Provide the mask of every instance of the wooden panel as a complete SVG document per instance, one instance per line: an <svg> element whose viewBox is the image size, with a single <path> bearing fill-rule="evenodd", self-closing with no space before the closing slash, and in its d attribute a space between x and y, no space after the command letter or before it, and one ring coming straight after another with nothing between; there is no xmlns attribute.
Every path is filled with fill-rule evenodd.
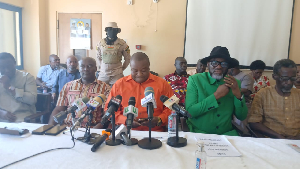
<svg viewBox="0 0 300 169"><path fill-rule="evenodd" d="M98 42L102 39L102 14L98 13L58 13L59 26L58 35L58 51L59 51L58 55L61 59L61 63L65 63L68 56L73 54L73 50L71 49L70 48L70 19L73 18L91 19L91 50L87 50L87 56L92 57L96 59L96 46Z"/></svg>

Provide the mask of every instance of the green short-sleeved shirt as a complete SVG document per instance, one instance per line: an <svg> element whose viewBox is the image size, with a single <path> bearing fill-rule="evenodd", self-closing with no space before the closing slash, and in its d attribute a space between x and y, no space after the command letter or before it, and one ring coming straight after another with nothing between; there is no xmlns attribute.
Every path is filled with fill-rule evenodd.
<svg viewBox="0 0 300 169"><path fill-rule="evenodd" d="M224 79L218 80L212 78L208 72L204 72L189 77L187 88L186 98L185 102L187 111L191 114L193 118L188 119L187 122L189 128L191 132L205 133L210 134L239 135L233 128L231 123L233 114L240 120L244 120L247 116L248 110L244 99L241 101L235 97L230 89L229 93L225 96L216 101L214 93L220 85L225 84ZM241 84L239 80L237 80L240 89Z"/></svg>

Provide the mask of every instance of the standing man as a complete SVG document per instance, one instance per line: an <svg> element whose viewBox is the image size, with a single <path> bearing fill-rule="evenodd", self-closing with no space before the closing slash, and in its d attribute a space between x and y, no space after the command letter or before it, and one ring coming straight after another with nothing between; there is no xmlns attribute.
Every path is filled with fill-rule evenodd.
<svg viewBox="0 0 300 169"><path fill-rule="evenodd" d="M187 73L187 74L192 75L199 73L202 73L206 71L206 65L202 64L201 61L203 59L199 59L196 66L196 69L189 70Z"/></svg>
<svg viewBox="0 0 300 169"><path fill-rule="evenodd" d="M68 82L78 79L82 78L81 77L79 70L77 69L78 65L78 61L76 57L74 56L69 56L67 59L67 69L62 70L58 75L54 84L52 88L52 97L54 101L57 95L58 96L59 93L62 89L64 85Z"/></svg>
<svg viewBox="0 0 300 169"><path fill-rule="evenodd" d="M100 72L98 78L100 80L108 84L112 85L119 79L123 77L124 77L123 72L126 69L130 62L130 51L129 47L124 40L121 39L117 37L117 34L121 32L121 28L118 28L117 23L113 22L109 22L105 29L105 30L107 37L101 40L97 45L97 57L100 62ZM122 65L122 55L124 58L124 62Z"/></svg>
<svg viewBox="0 0 300 169"><path fill-rule="evenodd" d="M15 69L16 62L13 56L9 53L0 53L0 122L20 122L24 121L24 118L36 112L35 103L36 105L37 97L36 85L34 77L28 73L19 71Z"/></svg>
<svg viewBox="0 0 300 169"><path fill-rule="evenodd" d="M97 71L96 60L90 57L84 57L79 63L79 69L81 74L81 78L70 82L66 83L60 92L56 107L53 111L50 117L49 124L56 124L53 118L53 116L59 113L59 112L67 110L67 108L71 107L74 101L80 98L87 97L91 99L98 96L98 95L103 94L107 97L110 91L110 86L101 81L96 79L95 72ZM95 128L100 128L95 125L99 124L102 128L104 126L100 125L101 118L103 115L103 110L102 106L100 106L93 111L93 116L91 126L95 126ZM70 112L64 122L69 126L73 125L72 124L72 116ZM82 115L82 112L86 110L86 108L76 112L76 119ZM81 123L80 127L84 127L88 121L88 116Z"/></svg>
<svg viewBox="0 0 300 169"><path fill-rule="evenodd" d="M297 72L296 65L292 60L287 59L283 59L276 62L273 69L273 73L272 77L276 82L276 86L270 86L260 89L256 94L254 98L250 112L249 124L252 129L262 134L272 138L289 139L295 139L300 140L300 90L293 88L293 82L297 80L296 70Z"/></svg>
<svg viewBox="0 0 300 169"><path fill-rule="evenodd" d="M209 56L201 60L202 64L206 64L210 72L208 72L197 74L189 77L186 98L186 110L192 115L193 119L187 119L187 124L191 132L195 132L211 134L217 134L237 136L238 134L231 124L233 114L241 121L247 117L247 107L240 89L240 81L231 76L225 76L231 63L231 58L228 49L225 47L218 46L213 48L213 49Z"/></svg>
<svg viewBox="0 0 300 169"><path fill-rule="evenodd" d="M38 93L43 93L43 90L47 90L47 92L51 92L51 90L59 73L64 69L66 69L61 66L60 65L60 58L56 55L53 54L49 56L49 60L50 64L48 65L42 66L39 71L36 78L36 83L38 87Z"/></svg>
<svg viewBox="0 0 300 169"><path fill-rule="evenodd" d="M189 76L186 71L187 67L187 62L185 58L181 57L177 57L175 60L175 64L174 65L176 69L174 73L167 75L164 78L171 86L174 94L176 97L180 99L180 100L179 104L184 107L185 105L185 98L187 89L188 78Z"/></svg>
<svg viewBox="0 0 300 169"><path fill-rule="evenodd" d="M166 81L159 77L154 75L150 74L150 62L148 56L144 53L140 52L133 54L133 55L130 62L131 70L131 75L122 78L117 81L113 86L106 103L105 108L107 109L108 104L112 97L116 97L118 95L122 95L122 102L118 111L115 113L116 117L116 125L125 124L127 117L123 115L124 108L128 106L128 101L130 97L135 97L136 101L136 105L134 106L138 108L138 116L134 120L132 126L134 130L140 130L147 131L149 122L147 121L148 116L147 112L147 108L141 106L141 99L145 98L144 92L147 87L152 87L154 91L154 94L157 106L154 110L152 123L153 131L165 131L165 127L168 122L168 117L171 113L171 110L164 106L160 100L161 94L169 97L173 96L173 92L171 87Z"/></svg>

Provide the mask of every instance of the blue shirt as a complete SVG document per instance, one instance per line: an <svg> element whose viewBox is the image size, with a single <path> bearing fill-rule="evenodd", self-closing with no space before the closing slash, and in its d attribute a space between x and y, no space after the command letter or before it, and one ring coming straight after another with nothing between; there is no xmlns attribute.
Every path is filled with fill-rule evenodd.
<svg viewBox="0 0 300 169"><path fill-rule="evenodd" d="M52 88L52 86L53 86L58 75L61 71L65 70L65 68L61 66L57 69L53 70L50 65L44 65L46 66L42 66L39 71L37 75L37 78L41 78L43 82L46 82L46 86L50 88Z"/></svg>
<svg viewBox="0 0 300 169"><path fill-rule="evenodd" d="M82 78L81 77L80 72L78 70L74 73L67 73L69 72L65 69L61 71L58 75L54 84L52 88L52 93L59 93L62 89L65 84L69 82L74 80Z"/></svg>

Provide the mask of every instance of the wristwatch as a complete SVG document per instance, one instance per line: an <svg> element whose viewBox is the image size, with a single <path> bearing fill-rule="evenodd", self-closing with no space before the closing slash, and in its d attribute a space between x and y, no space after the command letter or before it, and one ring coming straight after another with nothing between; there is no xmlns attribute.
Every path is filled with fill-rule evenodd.
<svg viewBox="0 0 300 169"><path fill-rule="evenodd" d="M158 117L157 127L158 125L159 127L162 123L162 121L160 117Z"/></svg>
<svg viewBox="0 0 300 169"><path fill-rule="evenodd" d="M240 99L236 98L241 101L242 101L244 96L243 94Z"/></svg>

